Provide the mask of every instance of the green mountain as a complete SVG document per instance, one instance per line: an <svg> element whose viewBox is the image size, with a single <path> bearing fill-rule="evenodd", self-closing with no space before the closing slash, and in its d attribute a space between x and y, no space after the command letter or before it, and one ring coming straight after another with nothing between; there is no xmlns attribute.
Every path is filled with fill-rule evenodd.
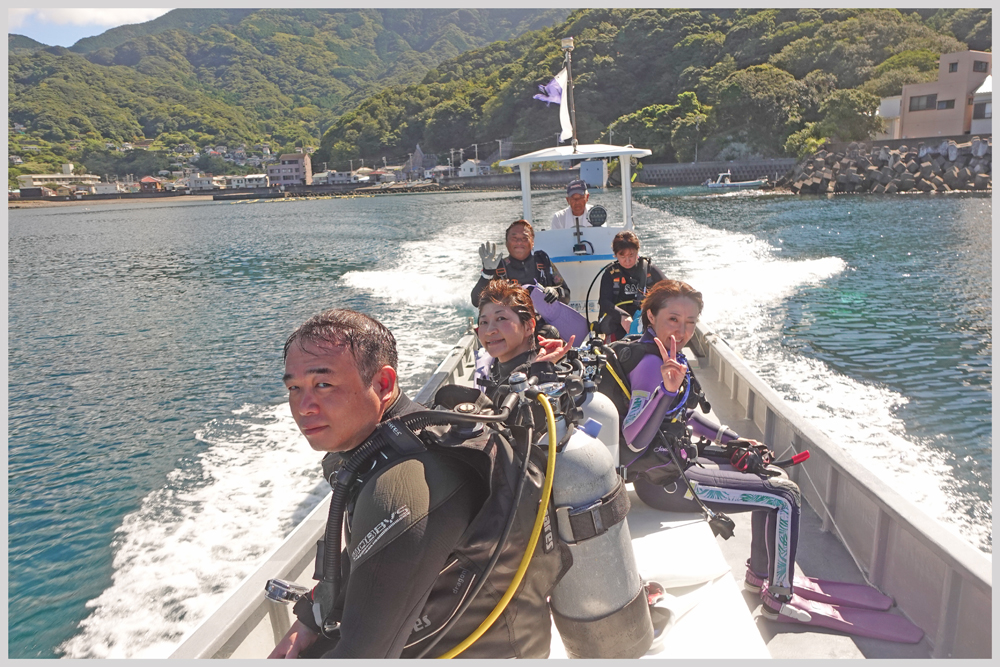
<svg viewBox="0 0 1000 667"><path fill-rule="evenodd" d="M340 167L348 158L403 155L415 145L436 153L512 135L517 153L551 143L558 128L557 113L531 97L561 68L560 38L574 36L573 67L578 138L584 142L609 139L653 147L656 158L688 160L696 145L702 146L701 159L794 153L822 138L854 139L876 130L878 95L898 94L904 84L935 79L921 58L899 58L881 71L878 67L892 58L911 52L938 54L967 49L954 31L981 44L990 39L991 10L936 10L925 15L897 10L828 9L706 10L668 9L595 9L575 11L563 24L468 52L431 69L419 84L390 86L336 121L324 135L316 159ZM822 124L827 115L839 122Z"/></svg>
<svg viewBox="0 0 1000 667"><path fill-rule="evenodd" d="M9 55L17 55L28 54L38 50L48 48L48 46L29 37L16 34L8 34L8 51Z"/></svg>
<svg viewBox="0 0 1000 667"><path fill-rule="evenodd" d="M114 171L113 156L102 154L105 140L157 139L157 146L254 143L265 140L280 148L321 143L314 160L341 169L353 158L401 160L418 142L426 152L444 153L513 136L517 152L548 146L559 128L556 111L531 98L561 67L560 37L574 36L573 66L578 135L583 142L609 139L652 147L658 160L687 160L696 149L702 159L800 153L829 138L851 140L875 131L878 97L899 93L903 85L935 79L938 55L967 48L991 49L990 9L716 9L609 9L348 9L174 10L149 23L117 28L64 49L9 35L9 122L25 126L24 134L10 132L12 154L35 142L34 161L92 161Z"/></svg>
<svg viewBox="0 0 1000 667"><path fill-rule="evenodd" d="M178 9L145 24L120 27L76 43L71 50L56 48L24 53L9 52L9 121L25 125L29 136L53 142L83 139L116 141L162 137L164 142L249 142L267 139L281 143L316 143L322 133L338 116L387 84L419 81L429 68L464 51L560 21L568 10L492 9L416 10L401 9L205 10Z"/></svg>

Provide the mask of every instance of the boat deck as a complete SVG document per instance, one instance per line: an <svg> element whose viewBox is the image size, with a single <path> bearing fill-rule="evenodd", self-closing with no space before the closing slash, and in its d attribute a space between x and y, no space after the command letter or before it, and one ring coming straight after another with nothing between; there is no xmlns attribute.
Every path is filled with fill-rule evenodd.
<svg viewBox="0 0 1000 667"><path fill-rule="evenodd" d="M730 576L740 588L743 599L772 658L930 658L932 650L926 636L920 643L912 645L846 635L823 629L814 630L805 626L773 622L760 617L760 597L743 589L745 563L750 551L750 513L730 515L736 523L735 535L728 540L715 538L725 560L731 568ZM846 582L865 583L864 577L845 547L833 534L823 531L821 518L809 505L804 503L800 523L800 531L796 557L796 570L798 574ZM713 401L713 417L745 437L763 440L763 435L755 423L735 414L726 414L726 401ZM711 403L713 396L726 396L728 392L711 373L702 373L697 377ZM808 471L808 460L798 472L798 484L802 485L811 483L803 473ZM685 351L697 373L696 356L689 349ZM781 450L775 452L781 458Z"/></svg>

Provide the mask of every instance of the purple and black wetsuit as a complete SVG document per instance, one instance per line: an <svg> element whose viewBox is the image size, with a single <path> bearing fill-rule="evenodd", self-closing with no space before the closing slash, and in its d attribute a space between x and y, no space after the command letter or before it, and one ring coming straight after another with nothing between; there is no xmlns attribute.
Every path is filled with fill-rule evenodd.
<svg viewBox="0 0 1000 667"><path fill-rule="evenodd" d="M796 484L784 476L766 477L736 470L727 459L699 456L692 463L689 459L684 473L692 483L699 498L713 510L731 513L752 511L751 555L747 565L759 578L768 578L773 593L791 593L800 514L800 492ZM641 458L648 447L653 446L655 433L671 421L686 420L696 433L722 444L738 437L733 431L721 428L703 416L686 408L686 392L692 385L691 371L678 394L665 390L660 372L662 360L658 353L646 353L629 374L631 393L629 409L623 421L623 432L627 446L622 448L623 463ZM635 491L642 501L657 509L682 512L699 511L695 499L684 499L688 487L680 478L660 487L641 475L633 480ZM653 343L654 332L648 328L640 342ZM682 354L678 353L678 360L687 363Z"/></svg>

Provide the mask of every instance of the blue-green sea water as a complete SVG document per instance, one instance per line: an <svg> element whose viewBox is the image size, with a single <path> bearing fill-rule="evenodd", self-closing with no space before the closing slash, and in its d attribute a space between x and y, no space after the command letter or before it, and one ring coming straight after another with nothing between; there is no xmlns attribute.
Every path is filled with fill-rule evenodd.
<svg viewBox="0 0 1000 667"><path fill-rule="evenodd" d="M175 646L326 493L318 474L318 457L297 433L283 400L281 349L292 328L323 308L338 306L365 310L385 322L398 338L403 388L415 392L466 327L481 241L501 241L504 226L521 215L519 195L466 193L258 203L177 202L99 204L9 211L8 318L8 653L9 657L163 657ZM992 375L991 200L977 195L813 198L747 193L705 196L696 188L645 188L636 192L635 221L643 249L667 275L687 280L706 295L704 318L783 396L878 474L963 539L991 553ZM535 197L536 210L561 208L558 192ZM613 192L592 195L614 212L620 196Z"/></svg>

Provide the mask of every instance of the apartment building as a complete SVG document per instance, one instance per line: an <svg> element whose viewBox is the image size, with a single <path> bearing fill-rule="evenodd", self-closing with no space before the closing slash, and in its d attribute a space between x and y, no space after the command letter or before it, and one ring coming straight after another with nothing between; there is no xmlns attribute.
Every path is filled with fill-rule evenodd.
<svg viewBox="0 0 1000 667"><path fill-rule="evenodd" d="M268 166L267 174L271 186L306 185L312 185L312 179L311 162L308 154L304 153L281 154L277 163Z"/></svg>
<svg viewBox="0 0 1000 667"><path fill-rule="evenodd" d="M903 139L970 134L976 106L976 93L991 74L991 53L975 51L956 52L940 56L938 78L935 82L907 85L903 87L900 106L899 138ZM985 104L982 108L985 114Z"/></svg>

